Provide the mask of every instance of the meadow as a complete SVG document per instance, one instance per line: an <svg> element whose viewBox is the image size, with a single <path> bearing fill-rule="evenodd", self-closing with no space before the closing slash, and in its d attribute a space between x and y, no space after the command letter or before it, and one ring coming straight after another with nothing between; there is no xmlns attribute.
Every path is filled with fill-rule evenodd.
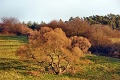
<svg viewBox="0 0 120 80"><path fill-rule="evenodd" d="M20 47L19 46L24 44L27 43L27 37L25 36L0 36L0 58L16 58L15 54L16 50Z"/></svg>
<svg viewBox="0 0 120 80"><path fill-rule="evenodd" d="M15 55L16 50L18 49L20 45L23 45L27 43L28 41L26 36L0 36L0 80L120 80L120 59L113 58L101 56L99 56L91 54L88 54L84 57L86 58L79 59L81 60L81 65L80 63L79 66L80 71L74 74L70 74L68 73L61 75L56 75L45 73L39 72L40 66L35 63L31 62L32 61L27 61L19 60L19 57ZM92 62L89 64L86 63L88 62L83 62L82 64L82 60L83 61L87 59L88 59Z"/></svg>

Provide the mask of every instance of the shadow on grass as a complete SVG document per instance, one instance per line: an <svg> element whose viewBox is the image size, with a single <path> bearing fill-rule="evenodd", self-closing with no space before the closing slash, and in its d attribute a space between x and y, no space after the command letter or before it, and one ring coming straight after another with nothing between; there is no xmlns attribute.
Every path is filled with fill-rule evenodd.
<svg viewBox="0 0 120 80"><path fill-rule="evenodd" d="M10 59L10 58L0 58L0 70L9 70L9 69L15 69L15 70L27 70L28 71L28 70L36 70L37 68L36 67L31 67L31 66L29 66L29 63L32 64L30 61L21 61L17 59ZM28 62L29 62L29 63Z"/></svg>
<svg viewBox="0 0 120 80"><path fill-rule="evenodd" d="M120 59L108 57L102 56L86 56L86 58L94 62L99 63L120 63Z"/></svg>
<svg viewBox="0 0 120 80"><path fill-rule="evenodd" d="M28 42L28 40L27 36L0 36L0 39L5 40L17 40L21 42L26 43Z"/></svg>

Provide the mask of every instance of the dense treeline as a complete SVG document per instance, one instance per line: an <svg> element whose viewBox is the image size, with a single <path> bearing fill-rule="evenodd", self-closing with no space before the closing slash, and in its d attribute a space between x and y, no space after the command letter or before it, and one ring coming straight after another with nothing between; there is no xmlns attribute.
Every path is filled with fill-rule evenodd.
<svg viewBox="0 0 120 80"><path fill-rule="evenodd" d="M109 28L120 30L120 15L109 14L104 16L95 15L83 18L88 21L90 25L99 24L108 25L111 27Z"/></svg>
<svg viewBox="0 0 120 80"><path fill-rule="evenodd" d="M119 30L114 29L114 31L109 25L97 24L91 25L88 23L89 22L83 19L81 19L78 17L72 18L72 17L68 20L70 21L67 21L63 22L62 20L56 21L55 20L50 22L51 23L46 24L42 24L38 25L39 26L35 29L39 30L42 27L47 26L54 29L56 28L60 28L66 33L67 37L76 36L82 36L87 38L91 42L92 46L89 50L92 52L97 54L106 56L119 57L119 51L116 49L120 48L115 44L117 43L113 43L111 40L111 38L120 38L120 37L119 33L120 34ZM119 45L118 42L117 44Z"/></svg>
<svg viewBox="0 0 120 80"><path fill-rule="evenodd" d="M0 24L0 33L12 35L32 35L30 34L34 32L32 31L40 31L42 27L46 27L45 26L53 29L60 28L65 32L66 36L70 38L70 37L75 36L80 36L84 37L88 39L92 45L90 49L88 50L91 51L93 53L102 55L116 57L120 57L119 45L120 45L119 43L113 43L111 39L112 38L120 38L120 33L119 29L120 25L120 17L119 15L109 14L106 16L97 16L99 15L87 17L83 19L84 18L74 17L76 18L71 17L68 21L62 21L61 19L58 21L54 20L48 23L46 23L42 21L40 24L36 22L32 22L30 21L27 23L20 23L17 19L13 18L2 18L2 22Z"/></svg>

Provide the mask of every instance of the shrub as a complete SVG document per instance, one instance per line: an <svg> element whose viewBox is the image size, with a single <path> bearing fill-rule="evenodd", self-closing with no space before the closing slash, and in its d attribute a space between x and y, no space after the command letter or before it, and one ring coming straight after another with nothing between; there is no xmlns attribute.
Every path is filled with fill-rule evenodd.
<svg viewBox="0 0 120 80"><path fill-rule="evenodd" d="M27 35L31 32L29 31L33 31L26 26L27 25L22 24L15 18L2 18L2 23L0 25L0 31L2 34L13 35Z"/></svg>
<svg viewBox="0 0 120 80"><path fill-rule="evenodd" d="M85 53L87 53L88 50L91 46L91 44L87 38L74 36L70 38L72 41L72 45L73 49L75 47L81 48L79 49L81 50Z"/></svg>

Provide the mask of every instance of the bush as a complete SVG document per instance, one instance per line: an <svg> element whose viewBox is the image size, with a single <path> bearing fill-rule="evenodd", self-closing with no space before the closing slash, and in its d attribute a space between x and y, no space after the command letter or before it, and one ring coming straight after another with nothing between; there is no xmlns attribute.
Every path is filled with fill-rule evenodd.
<svg viewBox="0 0 120 80"><path fill-rule="evenodd" d="M74 37L69 38L72 40L72 45L73 49L75 47L77 47L85 53L87 53L88 50L91 46L91 44L87 38L74 36Z"/></svg>
<svg viewBox="0 0 120 80"><path fill-rule="evenodd" d="M26 25L22 24L15 18L2 18L2 23L0 25L0 33L10 35L28 35L32 30L27 27Z"/></svg>

